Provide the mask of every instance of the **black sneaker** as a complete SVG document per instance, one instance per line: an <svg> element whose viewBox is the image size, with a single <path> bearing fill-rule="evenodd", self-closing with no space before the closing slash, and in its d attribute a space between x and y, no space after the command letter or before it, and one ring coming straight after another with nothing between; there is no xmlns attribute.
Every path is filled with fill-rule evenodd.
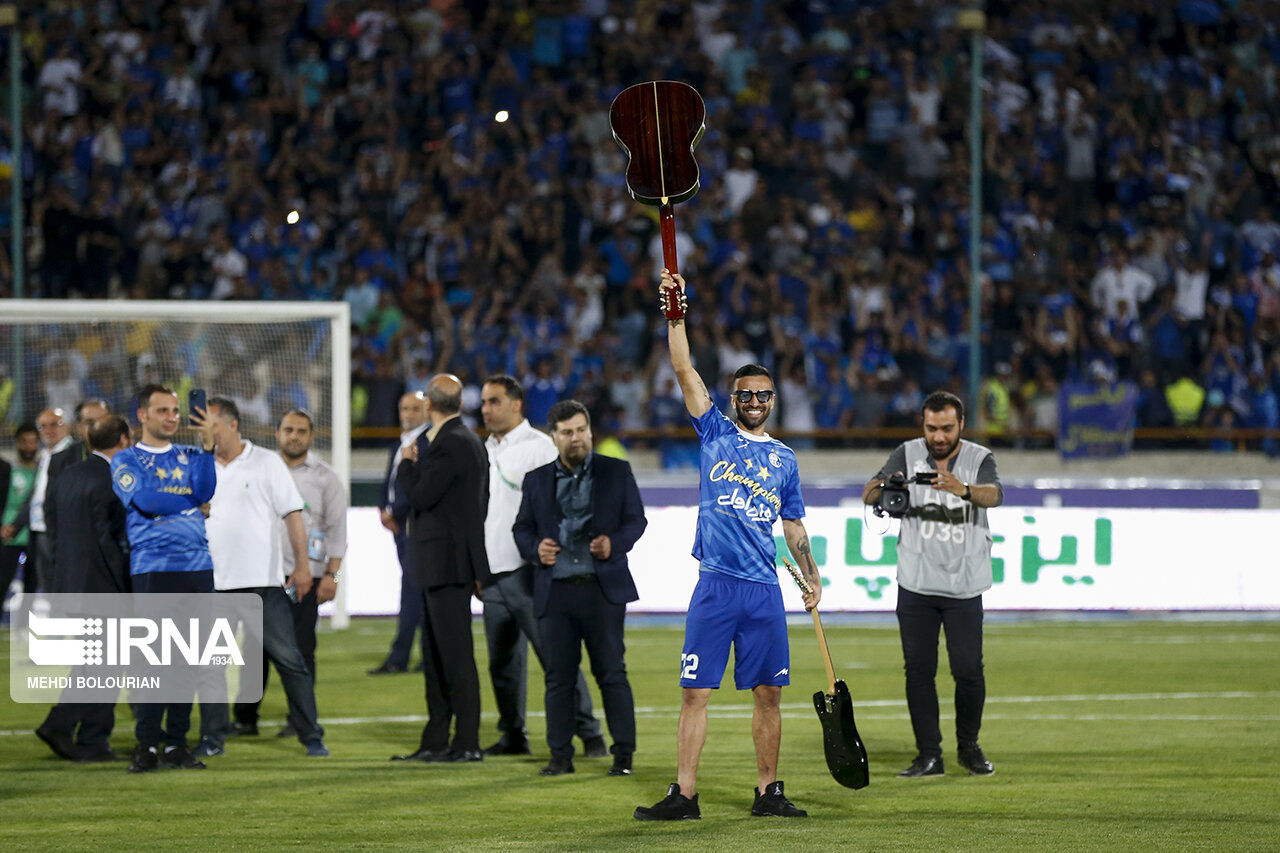
<svg viewBox="0 0 1280 853"><path fill-rule="evenodd" d="M646 821L695 820L701 818L697 793L691 798L681 795L678 783L671 783L666 797L651 807L637 807L634 813L635 819Z"/></svg>
<svg viewBox="0 0 1280 853"><path fill-rule="evenodd" d="M970 746L961 746L958 751L958 758L960 765L967 769L970 775L979 776L988 776L994 774L994 768L992 764L985 756L980 746L976 744Z"/></svg>
<svg viewBox="0 0 1280 853"><path fill-rule="evenodd" d="M945 775L943 759L939 756L927 756L920 754L914 759L911 766L897 774L900 778L924 778L941 777Z"/></svg>
<svg viewBox="0 0 1280 853"><path fill-rule="evenodd" d="M632 765L632 753L620 752L614 755L612 765L607 773L610 776L629 776L633 774Z"/></svg>
<svg viewBox="0 0 1280 853"><path fill-rule="evenodd" d="M161 766L170 769L206 769L206 764L192 756L187 746L167 746L158 759Z"/></svg>
<svg viewBox="0 0 1280 853"><path fill-rule="evenodd" d="M753 789L755 793L755 799L751 811L752 816L769 816L802 818L808 816L806 811L795 806L783 793L783 782L775 781L767 786L763 795L758 788Z"/></svg>
<svg viewBox="0 0 1280 853"><path fill-rule="evenodd" d="M145 747L139 744L134 751L130 764L127 769L128 772L133 773L151 772L158 769L158 756L156 747Z"/></svg>

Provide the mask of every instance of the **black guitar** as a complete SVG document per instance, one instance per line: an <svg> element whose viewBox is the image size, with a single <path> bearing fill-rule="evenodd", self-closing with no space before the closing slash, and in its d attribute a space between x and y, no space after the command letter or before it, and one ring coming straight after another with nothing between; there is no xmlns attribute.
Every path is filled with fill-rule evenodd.
<svg viewBox="0 0 1280 853"><path fill-rule="evenodd" d="M856 728L850 693L844 681L836 679L818 612L815 608L812 612L830 686L829 692L817 691L813 696L815 708L823 729L824 751L830 774L840 785L859 790L869 785L869 768L866 750ZM797 568L784 558L784 562L801 591L807 593L812 589Z"/></svg>

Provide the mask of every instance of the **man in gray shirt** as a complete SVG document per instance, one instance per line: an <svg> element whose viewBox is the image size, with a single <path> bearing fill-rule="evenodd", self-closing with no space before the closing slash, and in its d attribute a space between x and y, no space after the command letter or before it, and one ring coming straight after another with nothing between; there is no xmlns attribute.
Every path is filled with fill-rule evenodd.
<svg viewBox="0 0 1280 853"><path fill-rule="evenodd" d="M922 406L924 437L905 442L893 451L885 465L864 488L863 502L875 505L889 476L902 473L909 480L919 474L935 474L932 484L909 484L910 505L901 522L898 547L898 618L906 672L906 692L918 753L911 766L897 775L910 779L944 775L936 682L939 630L945 626L950 667L955 681L956 729L959 762L971 775L988 776L995 771L977 743L986 691L982 660L982 593L992 585L991 538L986 509L1001 505L1004 496L991 450L959 438L964 425L964 405L957 396L938 390L927 397Z"/></svg>

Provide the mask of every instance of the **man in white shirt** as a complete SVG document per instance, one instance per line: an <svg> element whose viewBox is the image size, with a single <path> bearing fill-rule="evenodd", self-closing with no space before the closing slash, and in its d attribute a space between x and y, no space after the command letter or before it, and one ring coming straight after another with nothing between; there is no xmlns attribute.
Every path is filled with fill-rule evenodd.
<svg viewBox="0 0 1280 853"><path fill-rule="evenodd" d="M280 455L304 500L302 516L307 536L307 552L313 584L309 592L292 604L294 634L300 651L313 678L317 676L315 657L319 605L334 599L347 546L347 516L348 501L345 487L336 472L320 458L310 453L314 437L313 418L306 410L292 409L281 418L276 434ZM256 729L261 701L236 704L233 712L238 726ZM291 575L296 568L285 525L280 523L277 527L283 558L285 575ZM291 719L278 733L277 737L297 736L297 727ZM263 689L265 693L269 670L263 666Z"/></svg>
<svg viewBox="0 0 1280 853"><path fill-rule="evenodd" d="M280 674L299 741L306 747L308 757L328 757L318 722L313 679L295 639L290 601L307 596L313 584L307 552L307 536L302 514L305 502L281 457L240 438L238 407L228 398L210 397L207 409L214 437L217 488L212 499L206 529L214 570L214 586L219 591L253 592L263 600L263 647L266 656ZM223 755L223 740L228 730L228 708L223 702L201 703L202 739L194 755ZM277 529L283 518L295 567L286 592L282 540ZM233 734L257 734L237 727L229 729Z"/></svg>
<svg viewBox="0 0 1280 853"><path fill-rule="evenodd" d="M71 55L71 46L65 43L57 49L56 55L45 62L41 69L37 82L38 87L43 95L43 103L46 111L59 113L64 116L73 116L78 113L80 105L79 85L82 74L80 62Z"/></svg>
<svg viewBox="0 0 1280 853"><path fill-rule="evenodd" d="M525 725L528 644L533 644L534 652L545 669L544 656L532 599L532 567L525 563L515 543L512 528L522 500L524 475L559 457L552 438L533 428L523 414L523 388L512 376L498 375L487 378L482 387L481 413L489 436L485 443L489 461L489 500L485 526L485 544L493 580L481 591L489 656L489 669L499 713L500 739L484 751L488 755L525 755L531 752ZM579 669L576 697L575 728L588 758L609 755L599 722L594 718L590 694L584 677Z"/></svg>
<svg viewBox="0 0 1280 853"><path fill-rule="evenodd" d="M1093 302L1108 319L1117 319L1120 302L1126 302L1137 313L1139 308L1152 297L1156 288L1156 281L1150 274L1128 263L1126 254L1122 251L1117 251L1111 255L1108 265L1098 272L1091 284L1090 293Z"/></svg>

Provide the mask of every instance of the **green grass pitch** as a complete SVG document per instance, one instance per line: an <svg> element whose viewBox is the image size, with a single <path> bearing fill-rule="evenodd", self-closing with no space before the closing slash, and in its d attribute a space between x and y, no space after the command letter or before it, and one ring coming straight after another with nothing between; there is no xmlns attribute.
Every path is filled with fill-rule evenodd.
<svg viewBox="0 0 1280 853"><path fill-rule="evenodd" d="M318 701L333 758L306 759L296 741L271 737L284 713L283 693L274 677L264 707L263 737L238 739L204 771L127 775L123 764L80 766L56 759L32 733L47 708L0 702L0 850L251 850L264 849L441 850L1172 850L1280 850L1280 621L1117 618L1078 620L989 618L986 634L988 701L981 741L997 772L987 780L960 775L954 756L949 675L940 663L946 778L916 782L894 778L914 754L903 694L900 649L892 621L830 619L827 627L837 671L849 684L871 763L872 785L857 792L838 787L826 773L811 695L824 681L812 625L802 617L791 626L792 686L785 691L781 773L789 796L812 815L803 822L749 817L755 765L750 740L750 695L724 688L713 697L709 737L700 773L701 822L642 824L630 816L635 806L657 801L673 778L681 629L675 620L631 620L627 658L638 709L639 745L633 778L608 778L608 759L578 760L576 775L547 779L536 774L546 760L540 669L531 665L530 706L535 755L454 766L392 764L389 755L414 749L424 713L420 675L368 677L364 670L380 661L393 630L391 620L357 620L348 631L320 635ZM483 634L475 625L484 691L484 743L496 737L483 653ZM132 720L121 704L113 744L120 752L132 748Z"/></svg>

